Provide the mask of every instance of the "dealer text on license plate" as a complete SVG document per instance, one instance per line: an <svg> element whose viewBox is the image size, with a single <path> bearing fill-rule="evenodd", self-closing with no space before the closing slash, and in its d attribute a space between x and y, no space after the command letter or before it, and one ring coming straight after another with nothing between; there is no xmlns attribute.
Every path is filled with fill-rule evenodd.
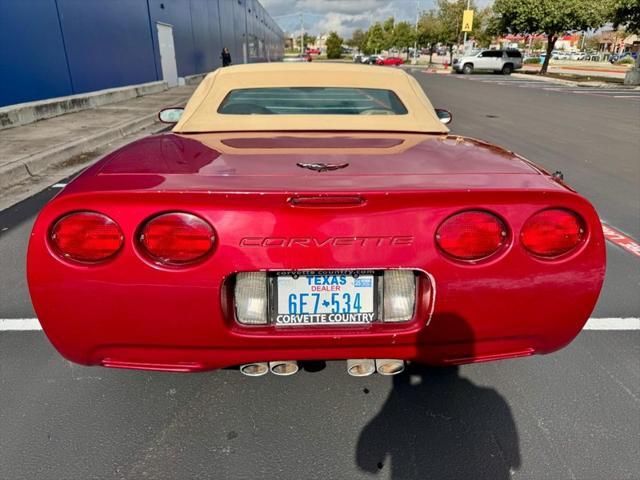
<svg viewBox="0 0 640 480"><path fill-rule="evenodd" d="M301 273L279 272L273 284L276 294L272 296L275 306L272 310L273 322L276 326L333 325L368 324L376 320L377 288L377 279L374 272L309 272Z"/></svg>

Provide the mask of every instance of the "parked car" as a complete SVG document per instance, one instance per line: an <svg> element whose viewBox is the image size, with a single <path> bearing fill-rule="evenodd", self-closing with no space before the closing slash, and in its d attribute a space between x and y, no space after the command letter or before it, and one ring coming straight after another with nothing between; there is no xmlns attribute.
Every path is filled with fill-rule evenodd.
<svg viewBox="0 0 640 480"><path fill-rule="evenodd" d="M569 59L572 60L585 60L586 56L585 52L577 51L573 52L572 51L569 55Z"/></svg>
<svg viewBox="0 0 640 480"><path fill-rule="evenodd" d="M367 64L371 63L371 59L373 58L373 63L375 63L375 58L376 60L377 56L373 56L367 55L360 53L353 55L353 62L356 63L360 63Z"/></svg>
<svg viewBox="0 0 640 480"><path fill-rule="evenodd" d="M318 48L308 48L306 51L307 54L312 55L319 55L321 54L321 50Z"/></svg>
<svg viewBox="0 0 640 480"><path fill-rule="evenodd" d="M286 56L283 58L283 62L312 62L312 56L306 53L301 55L293 56Z"/></svg>
<svg viewBox="0 0 640 480"><path fill-rule="evenodd" d="M617 62L626 58L631 58L635 60L637 57L638 53L636 52L626 52L618 54L614 54L609 57L609 62L613 64Z"/></svg>
<svg viewBox="0 0 640 480"><path fill-rule="evenodd" d="M380 57L376 60L376 64L379 65L392 66L396 66L403 65L404 63L404 59L400 57L394 56L390 56L392 57Z"/></svg>
<svg viewBox="0 0 640 480"><path fill-rule="evenodd" d="M464 56L455 60L452 66L453 70L457 73L471 74L475 71L489 71L500 72L506 75L511 74L514 70L522 68L522 55L520 51L513 49L505 50L483 50L475 54Z"/></svg>
<svg viewBox="0 0 640 480"><path fill-rule="evenodd" d="M364 57L363 63L374 65L379 61L377 60L385 58L381 55L371 55L367 57Z"/></svg>
<svg viewBox="0 0 640 480"><path fill-rule="evenodd" d="M31 232L27 258L28 285L36 314L51 343L71 362L117 368L187 372L235 366L245 375L295 374L299 360L346 359L349 375L398 374L406 361L447 366L549 353L566 346L581 330L598 299L605 273L605 242L599 217L591 204L562 180L503 147L449 133L450 112L434 109L416 79L400 69L378 69L352 64L255 63L219 69L206 76L185 107L160 111L160 120L174 125L172 131L136 140L103 158L75 178L41 210Z"/></svg>

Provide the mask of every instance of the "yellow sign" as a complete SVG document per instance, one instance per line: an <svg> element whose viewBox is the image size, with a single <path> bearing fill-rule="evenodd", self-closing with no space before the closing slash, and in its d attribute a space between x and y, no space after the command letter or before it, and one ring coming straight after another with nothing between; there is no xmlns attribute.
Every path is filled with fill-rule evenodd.
<svg viewBox="0 0 640 480"><path fill-rule="evenodd" d="M464 10L463 15L462 28L461 32L471 32L473 27L473 17L474 11L472 10Z"/></svg>

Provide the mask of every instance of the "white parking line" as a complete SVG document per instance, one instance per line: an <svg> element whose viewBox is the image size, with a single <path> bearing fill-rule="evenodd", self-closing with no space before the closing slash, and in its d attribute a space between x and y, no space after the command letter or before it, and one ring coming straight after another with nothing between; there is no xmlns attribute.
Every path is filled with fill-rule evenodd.
<svg viewBox="0 0 640 480"><path fill-rule="evenodd" d="M613 331L621 331L640 330L640 318L629 317L631 318L590 318L585 325L584 330ZM38 331L42 329L37 318L24 318L20 319L0 319L0 331Z"/></svg>
<svg viewBox="0 0 640 480"><path fill-rule="evenodd" d="M0 319L0 331L29 331L40 330L42 329L39 322L37 318L24 318L20 319Z"/></svg>
<svg viewBox="0 0 640 480"><path fill-rule="evenodd" d="M640 318L635 318L631 317L629 318L590 318L584 328L584 330L640 330Z"/></svg>

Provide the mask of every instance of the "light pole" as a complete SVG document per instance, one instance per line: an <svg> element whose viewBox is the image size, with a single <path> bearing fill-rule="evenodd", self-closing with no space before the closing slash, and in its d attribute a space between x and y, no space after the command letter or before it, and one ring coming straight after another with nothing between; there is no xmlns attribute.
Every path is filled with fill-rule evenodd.
<svg viewBox="0 0 640 480"><path fill-rule="evenodd" d="M303 18L303 14L301 11L300 16L300 26L301 30L300 37L300 51L301 57L304 53L304 29Z"/></svg>
<svg viewBox="0 0 640 480"><path fill-rule="evenodd" d="M465 53L466 53L466 49L467 35L468 32L466 31L464 32L463 43L463 48ZM466 10L469 10L470 8L470 0L467 0L467 3ZM458 38L459 40L459 37Z"/></svg>
<svg viewBox="0 0 640 480"><path fill-rule="evenodd" d="M413 64L417 64L417 45L418 31L419 11L419 6L420 2L416 0L416 17L415 30L414 51L414 56L413 54L414 60Z"/></svg>

